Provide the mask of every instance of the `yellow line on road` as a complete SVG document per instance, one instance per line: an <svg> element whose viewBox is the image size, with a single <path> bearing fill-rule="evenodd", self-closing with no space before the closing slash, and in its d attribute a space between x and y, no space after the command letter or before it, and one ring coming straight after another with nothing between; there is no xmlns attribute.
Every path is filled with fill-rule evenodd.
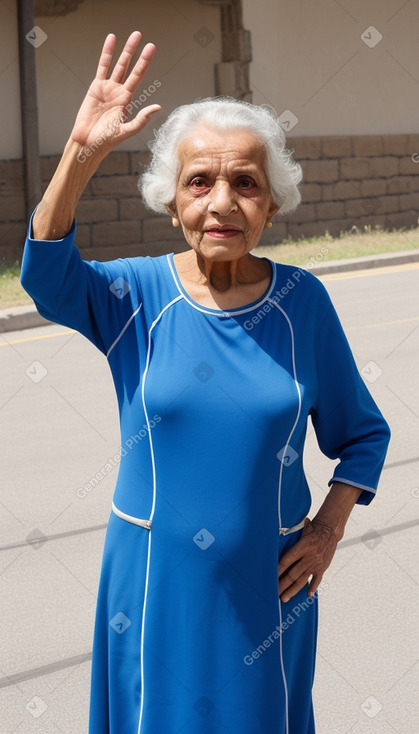
<svg viewBox="0 0 419 734"><path fill-rule="evenodd" d="M397 324L419 321L419 316L414 316L414 317L403 319L394 320L383 322L379 322L368 324L358 325L360 326L347 327L344 331L350 331L362 329L373 328L392 325Z"/></svg>
<svg viewBox="0 0 419 734"><path fill-rule="evenodd" d="M369 269L337 273L333 273L316 276L321 280L329 281L371 276L384 275L390 273L401 272L403 271L419 269L419 263L409 263L403 265L385 266ZM315 269L311 271L315 274Z"/></svg>
<svg viewBox="0 0 419 734"><path fill-rule="evenodd" d="M0 335L5 341L0 343L0 347L4 346L8 346L14 344L44 339L57 337L70 334L76 333L75 330L68 330L64 332L60 332L49 334L45 334L22 339L8 340L6 338L2 333Z"/></svg>

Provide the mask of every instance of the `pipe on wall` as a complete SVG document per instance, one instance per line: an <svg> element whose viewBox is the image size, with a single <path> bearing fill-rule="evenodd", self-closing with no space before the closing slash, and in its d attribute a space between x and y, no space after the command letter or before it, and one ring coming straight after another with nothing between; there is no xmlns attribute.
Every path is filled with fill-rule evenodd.
<svg viewBox="0 0 419 734"><path fill-rule="evenodd" d="M40 167L38 121L35 51L36 45L36 31L34 31L34 5L33 0L17 0L20 88L22 144L22 155L24 166L24 182L25 206L27 218L42 198L41 173ZM26 37L30 33L30 40Z"/></svg>

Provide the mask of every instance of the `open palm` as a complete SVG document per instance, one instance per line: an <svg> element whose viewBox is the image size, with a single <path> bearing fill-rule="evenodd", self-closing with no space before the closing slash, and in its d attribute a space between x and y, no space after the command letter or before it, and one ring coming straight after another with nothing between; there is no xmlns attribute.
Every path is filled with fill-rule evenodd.
<svg viewBox="0 0 419 734"><path fill-rule="evenodd" d="M100 157L104 157L112 149L128 138L137 133L144 127L153 113L161 109L159 105L150 105L144 108L131 120L127 120L127 112L134 93L146 74L155 51L155 46L150 43L145 46L138 60L128 75L128 69L141 40L141 32L135 31L129 37L111 73L110 71L116 40L115 34L107 35L99 61L96 75L78 112L71 136L74 141L84 148L92 147L100 151Z"/></svg>

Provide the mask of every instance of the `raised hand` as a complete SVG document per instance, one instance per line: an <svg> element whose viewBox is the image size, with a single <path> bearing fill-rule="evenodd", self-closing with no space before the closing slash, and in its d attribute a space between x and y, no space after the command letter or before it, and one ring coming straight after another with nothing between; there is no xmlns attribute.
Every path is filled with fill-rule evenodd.
<svg viewBox="0 0 419 734"><path fill-rule="evenodd" d="M133 95L146 74L156 49L152 42L146 45L130 73L128 73L129 66L142 38L141 33L136 31L130 35L120 56L111 72L112 59L116 42L115 34L109 34L104 43L95 77L80 108L70 138L81 147L79 160L83 160L83 155L94 155L102 159L114 148L126 139L139 132L147 123L151 115L161 109L159 105L153 104L141 109L132 120L128 120L129 108Z"/></svg>
<svg viewBox="0 0 419 734"><path fill-rule="evenodd" d="M130 35L120 56L111 72L112 58L116 41L115 34L109 34L105 41L100 58L96 75L78 112L74 126L54 175L33 218L33 232L35 238L53 240L63 238L69 230L74 217L77 204L87 183L107 154L125 140L140 131L147 123L151 115L161 109L157 104L150 105L140 110L133 119L129 120L130 105L134 92L141 83L148 69L156 49L152 43L146 45L130 73L128 69L141 40L141 33L137 31Z"/></svg>

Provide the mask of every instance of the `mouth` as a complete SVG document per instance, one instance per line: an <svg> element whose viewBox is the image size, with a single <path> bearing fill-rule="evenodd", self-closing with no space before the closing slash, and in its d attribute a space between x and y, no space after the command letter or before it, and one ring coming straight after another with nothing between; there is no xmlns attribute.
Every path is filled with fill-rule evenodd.
<svg viewBox="0 0 419 734"><path fill-rule="evenodd" d="M209 227L205 230L205 234L215 238L222 239L236 236L242 233L241 229L232 225L225 225L221 226L217 225L214 225Z"/></svg>

